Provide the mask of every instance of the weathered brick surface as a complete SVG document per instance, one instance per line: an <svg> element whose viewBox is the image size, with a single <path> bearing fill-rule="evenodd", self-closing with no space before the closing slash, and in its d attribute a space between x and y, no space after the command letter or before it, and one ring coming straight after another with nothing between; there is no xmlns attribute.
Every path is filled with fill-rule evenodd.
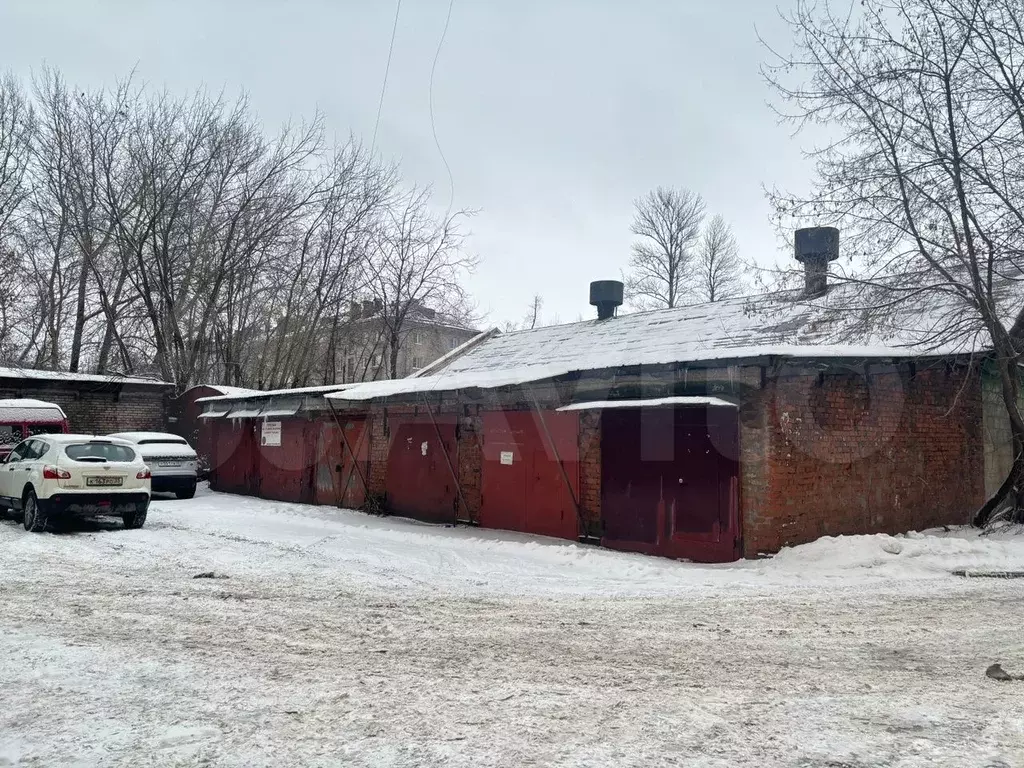
<svg viewBox="0 0 1024 768"><path fill-rule="evenodd" d="M483 451L482 441L483 433L482 420L478 413L460 417L457 428L458 446L457 450L458 472L458 480L461 491L461 498L457 515L458 520L478 521L482 502L482 473Z"/></svg>
<svg viewBox="0 0 1024 768"><path fill-rule="evenodd" d="M135 391L114 392L85 388L52 387L34 387L30 390L10 388L0 388L0 398L18 398L27 397L56 403L65 411L72 432L101 435L121 431L146 430L163 431L166 427L166 403L163 391L157 388Z"/></svg>
<svg viewBox="0 0 1024 768"><path fill-rule="evenodd" d="M600 535L601 507L601 450L600 411L581 411L580 416L579 452L580 466L580 503L582 515L595 535Z"/></svg>
<svg viewBox="0 0 1024 768"><path fill-rule="evenodd" d="M739 417L739 444L740 448L739 467L739 505L741 525L740 534L745 555L749 556L757 553L755 538L745 534L747 528L760 527L767 514L766 508L768 491L769 442L768 417L770 410L770 400L766 389L750 388L742 396Z"/></svg>
<svg viewBox="0 0 1024 768"><path fill-rule="evenodd" d="M904 531L965 522L984 496L980 389L975 372L940 365L929 369L889 368L867 373L794 373L785 370L769 382L763 395L752 396L744 406L741 440L744 464L742 482L745 553L749 556L830 535Z"/></svg>
<svg viewBox="0 0 1024 768"><path fill-rule="evenodd" d="M386 492L387 472L387 465L390 446L390 433L386 409L373 409L368 417L370 423L368 477L369 495L383 497Z"/></svg>

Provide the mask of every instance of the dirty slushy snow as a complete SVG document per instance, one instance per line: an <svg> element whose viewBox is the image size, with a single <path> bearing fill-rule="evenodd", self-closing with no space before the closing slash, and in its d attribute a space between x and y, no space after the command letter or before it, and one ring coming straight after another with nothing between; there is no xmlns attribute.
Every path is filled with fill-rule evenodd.
<svg viewBox="0 0 1024 768"><path fill-rule="evenodd" d="M127 532L114 525L84 526L70 533L31 535L10 519L0 524L0 610L5 652L0 658L0 765L445 766L1014 766L1024 764L1024 684L989 681L983 671L995 660L1011 671L1024 671L1021 613L1024 580L962 579L951 570L1024 570L1024 536L981 537L969 531L824 539L765 560L713 566L679 563L516 534L429 526L392 518L202 492L192 501L156 501L145 529Z"/></svg>

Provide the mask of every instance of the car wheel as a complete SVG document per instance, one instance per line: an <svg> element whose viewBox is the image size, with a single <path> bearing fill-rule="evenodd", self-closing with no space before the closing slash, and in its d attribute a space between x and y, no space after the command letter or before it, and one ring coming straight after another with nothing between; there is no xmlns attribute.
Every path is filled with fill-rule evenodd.
<svg viewBox="0 0 1024 768"><path fill-rule="evenodd" d="M190 499L194 497L196 492L196 486L197 485L193 484L184 490L176 491L175 494L177 499Z"/></svg>
<svg viewBox="0 0 1024 768"><path fill-rule="evenodd" d="M136 507L131 511L125 511L122 515L123 522L126 529L138 529L142 528L146 520L148 508L148 502L147 504Z"/></svg>
<svg viewBox="0 0 1024 768"><path fill-rule="evenodd" d="M45 507L39 501L33 489L29 489L26 493L23 500L23 524L26 531L35 532L41 532L45 530L47 526L47 516Z"/></svg>

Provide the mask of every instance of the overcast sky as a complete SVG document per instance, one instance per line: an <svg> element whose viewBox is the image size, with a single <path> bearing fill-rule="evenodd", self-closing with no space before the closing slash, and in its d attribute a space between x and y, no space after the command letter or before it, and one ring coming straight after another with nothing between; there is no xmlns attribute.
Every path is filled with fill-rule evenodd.
<svg viewBox="0 0 1024 768"><path fill-rule="evenodd" d="M435 132L453 173L455 208L478 208L469 245L482 261L469 286L490 325L522 317L534 292L545 297L544 318L567 322L593 314L586 301L589 280L618 277L629 257L632 200L657 185L684 186L698 192L734 226L743 257L766 263L787 257L770 224L763 186L805 187L809 169L789 128L776 124L758 68L766 55L757 33L785 48L789 40L773 3L763 0L539 1L456 0L434 80ZM285 120L323 110L330 129L343 138L350 132L371 139L395 11L395 2L318 0L0 0L0 27L4 32L0 65L26 77L44 61L61 69L70 81L85 86L109 84L135 66L142 80L180 92L203 86L232 93L245 89L270 130ZM429 75L448 9L447 0L403 0L376 147L386 158L399 160L409 181L434 184L442 212L451 194L448 175L433 138L429 110Z"/></svg>

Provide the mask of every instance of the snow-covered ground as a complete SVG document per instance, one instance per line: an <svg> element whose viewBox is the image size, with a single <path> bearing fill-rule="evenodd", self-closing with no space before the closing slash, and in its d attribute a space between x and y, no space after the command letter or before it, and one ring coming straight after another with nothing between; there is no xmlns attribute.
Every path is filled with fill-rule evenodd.
<svg viewBox="0 0 1024 768"><path fill-rule="evenodd" d="M825 539L767 560L720 566L685 564L542 539L463 528L447 529L329 509L202 493L194 501L157 501L144 530L126 532L116 525L87 525L59 534L30 535L10 519L0 524L0 765L423 766L797 766L801 768L892 766L1024 766L1024 683L996 683L982 674L997 659L1010 671L1024 671L1024 580L964 579L949 575L952 569L1024 570L1024 536L980 537L972 532ZM227 578L193 579L208 570Z"/></svg>

